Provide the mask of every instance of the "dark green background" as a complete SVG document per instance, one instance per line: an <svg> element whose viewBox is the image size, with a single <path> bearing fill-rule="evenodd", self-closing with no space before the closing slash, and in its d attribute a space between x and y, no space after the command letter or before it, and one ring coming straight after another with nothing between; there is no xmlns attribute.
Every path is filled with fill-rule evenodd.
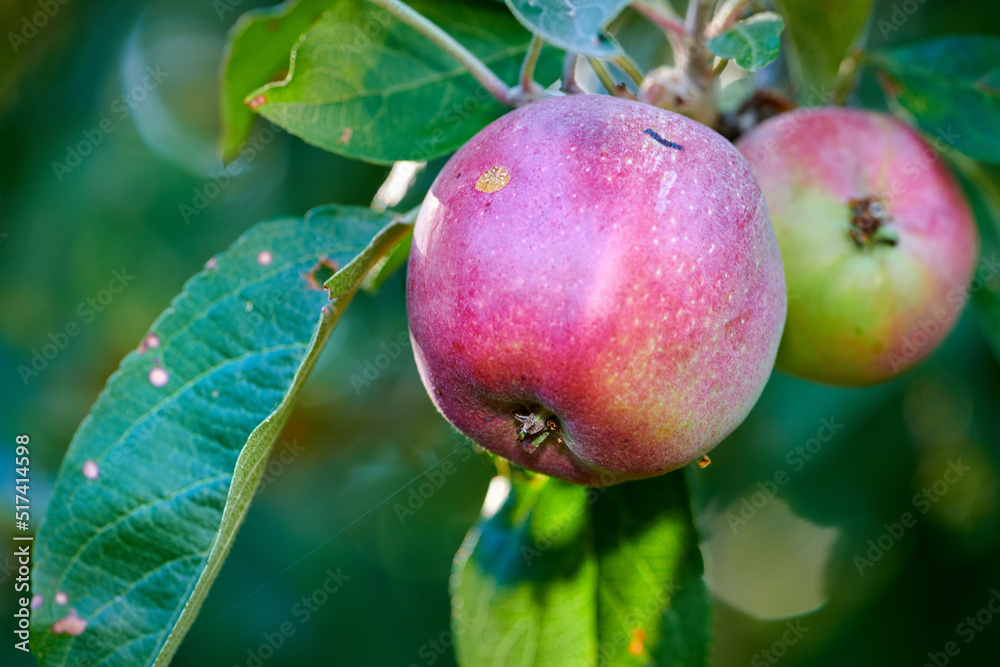
<svg viewBox="0 0 1000 667"><path fill-rule="evenodd" d="M0 479L8 508L13 494L13 441L18 432L32 436L32 520L37 527L63 451L106 379L191 275L256 221L332 202L367 205L386 170L333 157L281 133L189 223L180 213L222 168L213 159L217 135L217 71L226 29L257 2L156 1L141 3L72 0L15 55L6 36L38 9L36 2L7 0L0 9L0 255L0 362L4 375L0 413ZM710 582L718 595L716 665L744 665L781 638L789 613L809 632L780 659L781 665L920 665L952 639L960 644L956 665L992 665L1000 651L1000 617L967 644L955 633L958 623L981 609L1000 582L1000 371L970 311L943 348L916 372L881 388L851 391L808 385L776 373L749 421L713 454L713 466L697 473L698 502L707 533ZM397 275L376 295L360 295L335 335L275 453L289 452L253 506L227 563L175 662L180 665L242 665L287 620L296 631L265 664L453 665L449 642L447 582L452 557L478 509L493 468L482 456L453 456L455 470L403 524L393 508L429 479L420 475L463 441L433 412L406 347L368 387L352 381L406 330L402 275ZM1000 8L985 0L959 2L880 2L874 18L890 20L894 5L917 11L885 41L876 26L868 39L872 49L947 33L980 32L1000 24ZM747 526L732 535L724 516L780 469L791 479ZM851 560L905 511L917 513L917 523L861 578ZM942 477L948 461L960 459L972 469L923 515L913 506L913 494ZM22 382L17 370L71 321L81 329L37 377ZM51 165L108 117L115 128L60 182ZM113 101L132 88L147 63L169 76L124 118ZM784 459L831 418L844 427L797 473ZM0 663L31 664L11 648L12 581L0 560L0 616L5 618ZM295 603L321 586L330 568L350 577L339 591L304 623ZM136 278L90 321L85 305L122 268ZM6 559L13 521L4 517L0 529ZM868 81L860 93L876 105L880 97Z"/></svg>

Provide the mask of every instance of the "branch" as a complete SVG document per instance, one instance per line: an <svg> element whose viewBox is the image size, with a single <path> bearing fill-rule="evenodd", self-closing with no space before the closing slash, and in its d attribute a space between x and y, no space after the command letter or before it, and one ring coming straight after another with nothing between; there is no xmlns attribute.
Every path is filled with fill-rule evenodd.
<svg viewBox="0 0 1000 667"><path fill-rule="evenodd" d="M706 32L708 25L714 0L690 0L685 25L687 32L690 37L689 58L686 64L689 75L701 86L703 82L710 74L714 57L707 46Z"/></svg>

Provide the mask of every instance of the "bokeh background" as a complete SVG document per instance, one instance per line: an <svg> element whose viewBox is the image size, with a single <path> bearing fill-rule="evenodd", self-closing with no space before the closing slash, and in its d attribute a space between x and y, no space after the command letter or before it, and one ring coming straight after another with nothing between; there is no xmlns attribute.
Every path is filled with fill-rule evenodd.
<svg viewBox="0 0 1000 667"><path fill-rule="evenodd" d="M237 177L224 185L218 177L218 70L226 32L240 13L263 3L252 0L69 1L25 43L8 43L38 9L37 0L3 0L0 11L0 260L0 480L7 508L12 503L14 436L26 432L32 439L32 519L37 527L68 441L108 377L190 276L255 222L331 202L368 205L387 170L337 158L277 131ZM1000 367L970 310L943 347L915 372L887 385L862 391L813 386L776 373L748 421L713 453L713 466L695 473L709 584L716 599L716 665L924 665L951 640L962 650L949 665L989 665L1000 655L1000 615L983 611L1000 586ZM422 474L464 441L433 411L405 345L384 369L371 370L406 332L402 274L376 293L359 295L336 334L285 432L237 542L174 664L184 665L301 665L452 665L447 586L452 557L475 518L494 468L484 456L453 456L454 473L430 479ZM886 37L875 27L868 40L876 48L942 34L1000 31L1000 6L990 0L882 0L873 18L902 24ZM4 617L0 664L34 664L12 648L12 520L0 520L0 616ZM74 322L80 329L36 375L23 377L17 369ZM326 603L309 610L300 602L323 585L331 570L343 585ZM287 621L296 632L271 651L263 647ZM106 292L115 270L134 276L119 294ZM884 537L905 511L915 514L917 525ZM878 90L866 79L859 93L871 105L881 104ZM969 468L952 484L943 481L950 462ZM82 141L93 147L76 161L66 151ZM414 490L435 479L434 491L419 504Z"/></svg>

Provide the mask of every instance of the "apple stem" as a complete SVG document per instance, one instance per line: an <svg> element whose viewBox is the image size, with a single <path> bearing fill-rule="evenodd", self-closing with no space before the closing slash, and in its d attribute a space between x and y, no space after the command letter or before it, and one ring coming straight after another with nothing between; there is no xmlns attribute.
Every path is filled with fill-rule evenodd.
<svg viewBox="0 0 1000 667"><path fill-rule="evenodd" d="M414 29L454 58L467 69L478 82L482 84L487 91L503 104L514 107L532 100L530 91L510 87L482 61L464 46L433 22L400 0L367 0L372 3L382 7L391 13L402 22Z"/></svg>
<svg viewBox="0 0 1000 667"><path fill-rule="evenodd" d="M623 54L612 59L621 69L629 75L636 84L641 86L644 79L644 75L639 70L635 64L627 56Z"/></svg>
<svg viewBox="0 0 1000 667"><path fill-rule="evenodd" d="M562 90L568 94L574 94L584 92L576 82L576 70L579 60L579 54L572 52L567 52L564 62L563 68L562 85Z"/></svg>
<svg viewBox="0 0 1000 667"><path fill-rule="evenodd" d="M623 85L616 84L604 65L599 59L592 57L588 57L587 60L590 65L601 82L610 95L627 99L636 99L635 96L626 90Z"/></svg>
<svg viewBox="0 0 1000 667"><path fill-rule="evenodd" d="M844 105L857 84L860 73L860 61L863 56L863 52L859 47L853 46L847 56L840 64L837 76L833 85L833 91L830 102L836 105Z"/></svg>
<svg viewBox="0 0 1000 667"><path fill-rule="evenodd" d="M527 94L535 94L539 86L534 79L535 68L543 45L543 40L538 34L533 35L521 69L520 76L520 82L522 91Z"/></svg>

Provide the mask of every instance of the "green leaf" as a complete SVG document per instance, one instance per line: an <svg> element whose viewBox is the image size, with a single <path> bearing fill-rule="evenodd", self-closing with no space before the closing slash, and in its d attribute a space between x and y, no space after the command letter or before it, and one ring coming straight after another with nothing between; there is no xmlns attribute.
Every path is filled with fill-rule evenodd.
<svg viewBox="0 0 1000 667"><path fill-rule="evenodd" d="M733 59L739 67L749 72L753 72L772 63L778 56L780 49L780 36L784 28L784 20L775 12L764 12L738 22L726 31L708 41L709 49L720 58Z"/></svg>
<svg viewBox="0 0 1000 667"><path fill-rule="evenodd" d="M788 41L786 54L788 59L790 72L798 90L798 96L803 103L812 106L820 105L828 101L833 91L831 86L838 74L840 65L852 47L860 44L874 0L777 0L777 7L786 20Z"/></svg>
<svg viewBox="0 0 1000 667"><path fill-rule="evenodd" d="M271 83L251 93L257 112L308 142L344 156L385 164L400 160L426 161L455 151L485 125L509 110L495 99L453 58L386 10L365 0L339 0L295 45L290 76L283 82ZM531 37L502 7L470 5L456 0L414 0L408 4L444 29L507 81L515 81ZM554 52L543 51L537 72L542 81L558 79L561 62Z"/></svg>
<svg viewBox="0 0 1000 667"><path fill-rule="evenodd" d="M482 518L470 532L457 556L453 576L453 625L459 662L463 665L670 665L688 667L708 665L710 650L710 606L702 578L703 569L683 471L663 476L603 489L590 489L539 476L528 481L516 474L510 487L502 477L493 481ZM498 512L494 506L507 487L510 491Z"/></svg>
<svg viewBox="0 0 1000 667"><path fill-rule="evenodd" d="M540 476L528 481L518 474L503 506L496 515L476 525L468 535L456 559L453 589L453 626L460 665L567 665L587 665L596 663L596 610L594 600L597 578L596 561L588 540L587 488ZM490 490L495 490L502 481L494 481Z"/></svg>
<svg viewBox="0 0 1000 667"><path fill-rule="evenodd" d="M598 612L602 665L705 666L709 664L711 645L711 611L709 597L702 577L703 567L684 472L678 471L660 477L609 487L593 506L592 532L599 565Z"/></svg>
<svg viewBox="0 0 1000 667"><path fill-rule="evenodd" d="M62 464L36 544L33 591L45 600L32 616L32 647L43 667L73 664L167 664L190 626L235 537L266 464L269 452L323 346L370 266L410 227L393 222L371 239L391 218L365 209L328 207L314 210L304 219L281 219L256 226L185 285L184 291L153 325L142 346L125 358L73 439ZM345 269L332 296L307 279L322 257ZM53 624L73 613L87 622L81 635L54 632ZM56 603L56 592L66 593L68 605Z"/></svg>
<svg viewBox="0 0 1000 667"><path fill-rule="evenodd" d="M880 71L883 88L891 101L908 113L925 132L941 136L956 149L974 158L1000 164L1000 149L996 140L1000 133L1000 38L980 36L955 36L937 39L870 55L870 62Z"/></svg>
<svg viewBox="0 0 1000 667"><path fill-rule="evenodd" d="M288 0L280 5L248 11L239 18L230 30L222 63L220 111L222 116L223 134L220 141L220 150L226 163L236 159L243 144L249 136L256 116L243 101L249 93L270 81L281 81L287 76L292 49L301 35L333 0Z"/></svg>
<svg viewBox="0 0 1000 667"><path fill-rule="evenodd" d="M590 56L605 57L616 55L619 50L602 34L613 20L632 0L505 0L512 13L525 27L562 49Z"/></svg>

